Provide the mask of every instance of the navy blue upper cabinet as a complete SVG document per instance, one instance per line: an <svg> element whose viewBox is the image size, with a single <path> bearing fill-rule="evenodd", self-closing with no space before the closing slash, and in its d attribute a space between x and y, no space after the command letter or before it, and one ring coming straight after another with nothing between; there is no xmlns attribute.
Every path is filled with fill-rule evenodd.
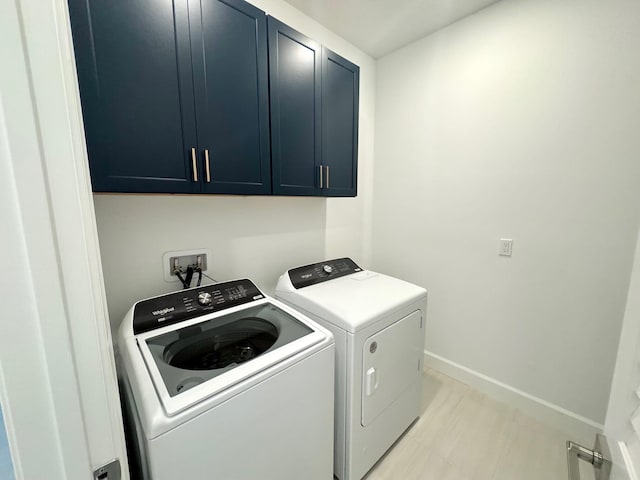
<svg viewBox="0 0 640 480"><path fill-rule="evenodd" d="M356 196L357 178L358 96L360 68L243 0L68 0L93 190L99 192L261 194L332 196Z"/></svg>
<svg viewBox="0 0 640 480"><path fill-rule="evenodd" d="M357 192L358 124L359 100L359 67L324 47L322 51L322 137L323 195L332 196L356 196Z"/></svg>
<svg viewBox="0 0 640 480"><path fill-rule="evenodd" d="M239 194L270 194L271 187L268 88L267 40L266 15L260 10L241 0L191 0L189 8L198 142L202 163L203 192Z"/></svg>
<svg viewBox="0 0 640 480"><path fill-rule="evenodd" d="M273 189L274 194L337 196L357 196L357 154L359 87L359 67L269 16L269 55Z"/></svg>
<svg viewBox="0 0 640 480"><path fill-rule="evenodd" d="M266 15L260 10L240 0L69 0L74 42L93 187L94 191L130 192L189 193L199 192L252 194L271 192L270 177Z"/></svg>
<svg viewBox="0 0 640 480"><path fill-rule="evenodd" d="M321 51L320 45L272 17L268 17L269 39L269 59L273 193L293 195L320 195L321 135Z"/></svg>
<svg viewBox="0 0 640 480"><path fill-rule="evenodd" d="M187 5L183 2L135 0L70 0L69 3L92 181L94 191L123 192L191 192L199 190L199 184L192 181L194 173L189 151L196 146L196 137L191 66L182 60L190 57Z"/></svg>

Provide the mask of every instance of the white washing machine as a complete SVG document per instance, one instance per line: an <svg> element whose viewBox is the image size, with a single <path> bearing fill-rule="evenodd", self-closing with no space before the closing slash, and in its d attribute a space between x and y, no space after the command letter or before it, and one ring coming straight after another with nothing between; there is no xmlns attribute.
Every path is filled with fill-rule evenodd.
<svg viewBox="0 0 640 480"><path fill-rule="evenodd" d="M172 480L180 479L263 480L331 479L333 466L334 363L335 352L332 334L289 307L265 295L249 280L244 279L185 290L138 302L128 312L119 330L118 341L124 412L127 420L128 446L133 479Z"/></svg>
<svg viewBox="0 0 640 480"><path fill-rule="evenodd" d="M335 435L334 474L341 480L360 480L419 415L420 411L425 322L427 292L423 288L389 276L361 269L348 257L291 269L279 278L275 296L333 332L336 344Z"/></svg>

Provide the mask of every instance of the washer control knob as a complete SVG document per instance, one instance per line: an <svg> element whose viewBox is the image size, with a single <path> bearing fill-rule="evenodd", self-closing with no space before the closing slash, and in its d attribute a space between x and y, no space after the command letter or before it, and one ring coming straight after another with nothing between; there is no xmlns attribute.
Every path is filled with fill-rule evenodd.
<svg viewBox="0 0 640 480"><path fill-rule="evenodd" d="M329 265L324 265L322 268L325 273L330 274L333 272L333 267Z"/></svg>
<svg viewBox="0 0 640 480"><path fill-rule="evenodd" d="M212 297L210 293L206 292L200 292L198 295L198 303L203 306L206 306L212 303Z"/></svg>

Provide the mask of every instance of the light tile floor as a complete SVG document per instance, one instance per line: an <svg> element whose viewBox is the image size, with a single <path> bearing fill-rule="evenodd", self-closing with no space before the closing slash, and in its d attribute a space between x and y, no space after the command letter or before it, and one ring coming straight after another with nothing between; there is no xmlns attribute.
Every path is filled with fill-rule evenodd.
<svg viewBox="0 0 640 480"><path fill-rule="evenodd" d="M568 479L565 444L566 440L582 441L589 445L589 440L571 438L568 434L544 424L516 409L486 396L473 388L433 370L427 370L424 374L423 397L423 412L418 420L368 474L365 480L564 480ZM581 480L594 480L593 468L581 461Z"/></svg>

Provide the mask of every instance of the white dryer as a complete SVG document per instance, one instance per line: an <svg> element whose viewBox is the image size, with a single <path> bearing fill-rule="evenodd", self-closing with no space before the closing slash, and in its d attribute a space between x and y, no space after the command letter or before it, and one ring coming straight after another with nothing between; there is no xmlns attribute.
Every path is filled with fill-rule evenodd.
<svg viewBox="0 0 640 480"><path fill-rule="evenodd" d="M165 480L187 479L262 480L304 479L325 480L331 477L333 464L334 344L331 333L289 307L265 295L249 280L244 279L185 290L138 302L130 310L123 321L118 334L120 372L130 463L134 479Z"/></svg>
<svg viewBox="0 0 640 480"><path fill-rule="evenodd" d="M333 332L336 344L335 435L334 474L341 480L360 480L419 415L420 411L423 355L427 293L423 288L389 276L361 269L348 257L291 269L279 278L275 296Z"/></svg>

